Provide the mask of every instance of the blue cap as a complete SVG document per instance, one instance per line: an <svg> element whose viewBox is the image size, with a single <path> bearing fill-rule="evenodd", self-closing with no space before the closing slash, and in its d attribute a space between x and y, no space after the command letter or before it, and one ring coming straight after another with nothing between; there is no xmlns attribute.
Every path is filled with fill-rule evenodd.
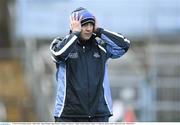
<svg viewBox="0 0 180 125"><path fill-rule="evenodd" d="M83 25L87 23L92 23L94 26L95 22L95 17L87 10L84 8L80 7L78 8L71 13L78 12L78 17L79 19L82 15L81 24L82 25Z"/></svg>

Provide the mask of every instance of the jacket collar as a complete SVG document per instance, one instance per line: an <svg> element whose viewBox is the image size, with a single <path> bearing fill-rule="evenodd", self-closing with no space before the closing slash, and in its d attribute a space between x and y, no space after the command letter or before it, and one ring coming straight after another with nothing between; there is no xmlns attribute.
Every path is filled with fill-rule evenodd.
<svg viewBox="0 0 180 125"><path fill-rule="evenodd" d="M78 44L81 46L91 46L93 41L94 41L95 37L95 35L93 33L89 40L83 40L79 38Z"/></svg>

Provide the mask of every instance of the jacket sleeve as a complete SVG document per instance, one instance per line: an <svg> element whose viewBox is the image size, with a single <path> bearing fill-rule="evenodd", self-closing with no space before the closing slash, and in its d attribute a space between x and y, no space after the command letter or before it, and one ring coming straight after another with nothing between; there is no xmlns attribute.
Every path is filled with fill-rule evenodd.
<svg viewBox="0 0 180 125"><path fill-rule="evenodd" d="M70 52L73 51L75 42L77 40L79 33L72 33L68 35L63 39L61 39L58 37L53 40L50 46L50 49L52 60L57 63L63 61L65 61L67 59Z"/></svg>
<svg viewBox="0 0 180 125"><path fill-rule="evenodd" d="M100 28L98 28L97 31L96 35L103 40L103 41L105 45L101 46L102 47L105 49L107 54L108 58L114 58L112 59L120 57L125 54L128 50L130 46L130 41L120 34L113 32Z"/></svg>

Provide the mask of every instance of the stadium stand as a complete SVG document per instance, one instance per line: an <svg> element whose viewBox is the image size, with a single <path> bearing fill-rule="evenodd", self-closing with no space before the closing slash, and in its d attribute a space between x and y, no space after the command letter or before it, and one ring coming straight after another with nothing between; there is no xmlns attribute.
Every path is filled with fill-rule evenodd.
<svg viewBox="0 0 180 125"><path fill-rule="evenodd" d="M17 122L24 121L36 121L35 113L33 109L32 97L31 96L27 89L26 85L24 84L23 73L22 66L21 68L20 61L17 59L1 59L0 62L0 70L1 68L0 77L0 99L3 103L4 104L6 113L4 114L8 115L5 117L8 118L3 120L6 121L19 121Z"/></svg>

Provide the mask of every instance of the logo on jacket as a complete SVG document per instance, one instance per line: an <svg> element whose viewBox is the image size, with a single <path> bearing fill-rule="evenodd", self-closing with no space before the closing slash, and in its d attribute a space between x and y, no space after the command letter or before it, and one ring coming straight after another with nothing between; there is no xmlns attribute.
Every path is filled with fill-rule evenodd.
<svg viewBox="0 0 180 125"><path fill-rule="evenodd" d="M76 52L74 53L69 53L69 58L76 59L74 58L78 58L78 53Z"/></svg>
<svg viewBox="0 0 180 125"><path fill-rule="evenodd" d="M100 56L98 52L94 52L94 55L92 55L96 58L100 58Z"/></svg>

